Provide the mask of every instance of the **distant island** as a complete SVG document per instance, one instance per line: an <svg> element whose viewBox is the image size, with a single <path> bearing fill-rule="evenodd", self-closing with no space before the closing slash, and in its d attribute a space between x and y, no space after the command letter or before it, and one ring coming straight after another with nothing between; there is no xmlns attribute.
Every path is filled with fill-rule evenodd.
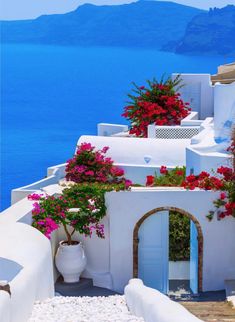
<svg viewBox="0 0 235 322"><path fill-rule="evenodd" d="M109 46L155 48L160 50L169 51L184 54L192 54L196 53L205 54L235 54L235 6L228 6L222 9L217 9L206 11L191 7L171 2L155 1L144 1L143 0L131 4L98 6L87 4L78 7L75 11L65 14L42 16L34 20L12 21L1 21L1 35L2 43L22 43L73 46Z"/></svg>
<svg viewBox="0 0 235 322"><path fill-rule="evenodd" d="M214 8L209 10L209 12L205 12L195 16L189 23L184 34L183 38L178 41L170 43L162 48L165 50L175 51L176 53L191 54L204 54L202 53L210 54L231 55L235 55L235 6L229 5L221 9Z"/></svg>

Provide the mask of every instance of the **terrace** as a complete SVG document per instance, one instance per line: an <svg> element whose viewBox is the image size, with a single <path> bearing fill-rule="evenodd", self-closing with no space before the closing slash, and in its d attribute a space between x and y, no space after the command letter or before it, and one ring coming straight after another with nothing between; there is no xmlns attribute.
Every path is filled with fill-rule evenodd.
<svg viewBox="0 0 235 322"><path fill-rule="evenodd" d="M105 240L93 234L90 238L79 232L74 233L74 240L82 242L87 260L81 282L69 284L63 283L54 261L58 243L66 239L66 232L61 227L53 232L50 240L32 226L35 216L31 214L35 201L27 198L29 194L39 193L56 198L64 193L65 188L69 186L64 179L66 175L66 164L50 167L47 171L47 177L39 181L12 191L12 206L1 213L0 220L0 238L2 246L0 253L0 277L2 285L9 284L12 297L4 290L0 292L0 320L4 322L36 321L44 315L44 321L65 321L68 317L76 319L79 314L91 321L104 321L104 317L110 321L117 319L123 321L169 321L169 315L172 321L200 321L180 305L163 294L169 294L169 286L172 280L187 280L190 284L191 292L195 294L223 290L227 287L230 291L227 295L229 301L235 303L233 286L235 261L234 253L235 238L234 234L235 222L231 215L222 221L218 213L211 222L205 216L210 212L214 201L220 195L219 191L198 189L188 190L178 186L145 186L146 176L155 176L161 179L162 165L166 166L168 172L174 171L175 167L186 167L186 174L197 174L206 170L212 175L212 170L222 165L227 167L232 157L226 150L229 141L228 120L234 123L235 82L228 85L218 84L212 86L207 75L181 75L187 85L182 90L182 96L190 98L195 109L176 126L148 125L147 138L130 137L126 125L98 124L98 136L81 136L78 141L77 153L84 142L88 142L98 150L108 146L107 156L115 161L114 166L122 169L126 177L140 186L106 191L104 195L106 214L99 223L104 226ZM169 258L169 221L173 212L177 212L183 217L187 217L190 223L190 257L177 272ZM56 290L63 295L95 295L92 300L88 298L54 297ZM201 313L188 302L183 305L202 319L211 319ZM79 213L79 206L70 207L71 213ZM227 318L232 316L231 310L226 306ZM96 295L111 295L106 298L100 298ZM133 277L142 279L145 285L139 280L132 280ZM22 294L24 294L24 306L22 306ZM92 188L91 182L87 187Z"/></svg>

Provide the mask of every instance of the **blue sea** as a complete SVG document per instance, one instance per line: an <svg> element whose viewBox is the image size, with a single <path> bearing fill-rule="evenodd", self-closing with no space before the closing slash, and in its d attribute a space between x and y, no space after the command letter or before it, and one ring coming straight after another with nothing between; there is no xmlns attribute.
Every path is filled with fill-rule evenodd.
<svg viewBox="0 0 235 322"><path fill-rule="evenodd" d="M217 66L228 61L221 57L184 56L152 50L100 47L61 47L40 45L3 45L1 52L2 65L1 72L1 210L10 205L10 193L11 189L22 186L43 178L46 174L47 167L64 162L73 155L77 140L82 134L96 134L97 123L101 122L118 123L126 123L121 116L122 111L132 86L131 82L135 82L139 85L144 85L147 78L160 77L164 72L168 75L173 72L206 73L215 73Z"/></svg>

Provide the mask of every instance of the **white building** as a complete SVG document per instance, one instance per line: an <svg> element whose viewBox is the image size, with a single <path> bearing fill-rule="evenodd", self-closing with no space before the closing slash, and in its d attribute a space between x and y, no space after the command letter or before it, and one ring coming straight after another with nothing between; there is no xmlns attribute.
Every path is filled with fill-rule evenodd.
<svg viewBox="0 0 235 322"><path fill-rule="evenodd" d="M170 280L189 280L192 292L222 290L226 280L235 280L235 218L227 218L222 221L215 219L209 223L205 215L211 210L213 200L218 196L216 192L198 190L188 191L178 188L151 188L141 187L122 192L111 192L106 194L107 215L103 220L106 238L102 240L96 237L88 238L77 236L84 243L88 262L83 276L92 278L95 285L122 292L131 277L141 277L146 284L167 294ZM186 165L187 173L198 173L203 170L210 171L223 164L228 165L232 160L226 150L228 145L231 126L235 119L235 82L212 84L210 75L204 74L197 75L182 74L185 87L181 89L183 98L193 106L193 112L181 122L181 126L171 127L149 125L147 139L128 137L126 125L98 124L98 136L81 136L77 143L90 142L98 148L109 146L108 154L114 159L116 164L124 169L127 177L134 182L144 184L146 175L154 174L163 164L170 168ZM65 176L65 164L48 168L47 178L12 191L12 206L0 214L0 280L5 280L10 284L12 295L11 299L6 292L0 292L0 321L26 321L31 311L34 301L52 296L54 291L54 282L59 275L53 267L53 258L59 241L64 238L62 231L55 232L51 243L39 232L31 226L31 216L32 202L26 198L29 193L43 190L51 195L60 192L59 180ZM178 263L169 263L168 254L169 232L168 220L170 212L175 210L191 219L191 252L190 262ZM21 304L22 293L24 297L24 305Z"/></svg>

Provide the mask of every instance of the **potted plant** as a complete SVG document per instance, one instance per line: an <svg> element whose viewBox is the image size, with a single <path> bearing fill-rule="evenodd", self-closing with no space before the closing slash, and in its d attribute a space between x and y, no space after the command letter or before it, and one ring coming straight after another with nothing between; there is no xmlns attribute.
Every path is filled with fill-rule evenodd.
<svg viewBox="0 0 235 322"><path fill-rule="evenodd" d="M104 238L104 227L99 221L104 217L106 209L104 201L104 193L97 187L89 185L76 185L70 188L65 189L62 195L58 197L50 196L41 196L33 205L34 207L32 211L33 222L33 226L38 229L50 239L52 232L56 230L61 226L64 228L66 239L60 242L55 258L55 263L59 272L62 274L65 282L70 283L79 281L80 275L84 269L86 264L86 257L81 242L80 242L73 238L76 231L86 236L91 236L94 231L99 238ZM28 198L32 200L32 195Z"/></svg>
<svg viewBox="0 0 235 322"><path fill-rule="evenodd" d="M113 190L125 190L130 186L131 181L125 179L123 170L113 165L112 159L105 157L108 147L98 150L89 143L82 143L77 149L75 156L68 161L66 169L66 179L75 182L72 186L64 189L61 196L48 196L33 194L28 196L28 199L37 201L33 205L32 215L33 221L33 226L41 231L44 235L50 239L52 232L62 226L66 235L66 239L60 242L55 258L55 262L59 272L63 275L64 281L70 283L79 281L80 275L84 269L86 264L86 257L81 243L74 238L74 233L78 232L83 235L90 236L95 232L98 237L104 238L104 227L100 222L106 213L105 198L105 192Z"/></svg>

